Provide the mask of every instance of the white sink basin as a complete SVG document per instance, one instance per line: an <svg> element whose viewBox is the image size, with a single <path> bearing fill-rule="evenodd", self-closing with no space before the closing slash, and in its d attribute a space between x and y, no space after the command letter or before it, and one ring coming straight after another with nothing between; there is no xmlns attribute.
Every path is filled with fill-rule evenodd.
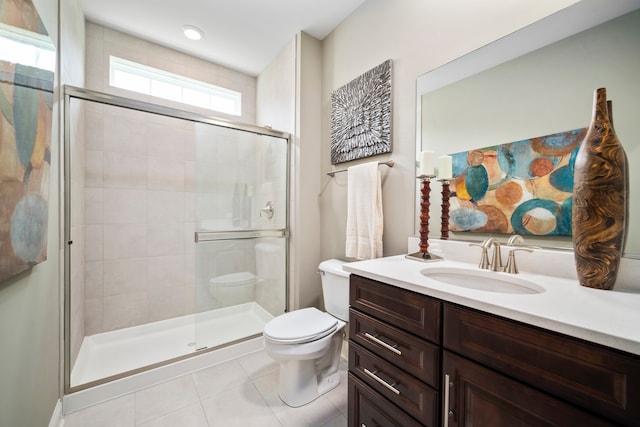
<svg viewBox="0 0 640 427"><path fill-rule="evenodd" d="M433 267L422 270L422 274L426 277L446 284L465 288L490 292L510 294L537 294L546 291L543 287L531 281L514 274L501 273L479 269L471 269L455 267Z"/></svg>

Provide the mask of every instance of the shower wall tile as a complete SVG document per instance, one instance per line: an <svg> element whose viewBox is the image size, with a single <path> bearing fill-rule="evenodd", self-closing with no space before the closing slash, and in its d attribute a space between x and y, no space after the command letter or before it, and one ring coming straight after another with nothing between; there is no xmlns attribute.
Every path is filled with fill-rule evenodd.
<svg viewBox="0 0 640 427"><path fill-rule="evenodd" d="M196 157L196 144L195 140L196 136L195 129L193 129L197 126L203 126L201 125L197 125L189 122L189 127L185 128L184 133L185 131L184 157L186 161L195 161Z"/></svg>
<svg viewBox="0 0 640 427"><path fill-rule="evenodd" d="M185 132L175 118L174 120L166 124L149 123L147 131L147 150L149 157L179 161L184 161L185 146Z"/></svg>
<svg viewBox="0 0 640 427"><path fill-rule="evenodd" d="M96 224L102 224L104 221L104 215L103 211L104 207L103 192L103 188L96 188L86 187L84 191L85 215L85 224L91 225Z"/></svg>
<svg viewBox="0 0 640 427"><path fill-rule="evenodd" d="M154 257L168 255L176 255L184 253L183 236L183 224L150 224L147 226L148 232L147 253L149 257Z"/></svg>
<svg viewBox="0 0 640 427"><path fill-rule="evenodd" d="M103 283L104 284L104 261L93 261L85 263L85 299L93 299L102 298L104 295Z"/></svg>
<svg viewBox="0 0 640 427"><path fill-rule="evenodd" d="M196 184L195 169L196 165L194 161L189 160L184 162L184 187L186 192L191 192L191 193L195 192L196 188Z"/></svg>
<svg viewBox="0 0 640 427"><path fill-rule="evenodd" d="M87 102L82 105L86 105L85 118L86 123L85 126L85 148L88 150L103 150L104 144L104 122L103 117L104 113L103 109L94 107L92 102Z"/></svg>
<svg viewBox="0 0 640 427"><path fill-rule="evenodd" d="M141 258L147 256L147 228L146 224L126 224L122 225L104 225L104 260L132 258Z"/></svg>
<svg viewBox="0 0 640 427"><path fill-rule="evenodd" d="M104 151L114 151L132 154L143 155L147 153L146 137L147 129L144 117L132 110L124 109L120 109L123 111L109 111L104 117Z"/></svg>
<svg viewBox="0 0 640 427"><path fill-rule="evenodd" d="M150 191L146 192L148 199L148 211L145 219L150 224L177 223L183 224L185 220L185 193L180 192L154 191Z"/></svg>
<svg viewBox="0 0 640 427"><path fill-rule="evenodd" d="M105 188L103 197L104 203L104 224L138 224L147 222L147 193L143 190L134 190Z"/></svg>
<svg viewBox="0 0 640 427"><path fill-rule="evenodd" d="M99 333L104 332L103 320L104 304L103 298L99 298L97 299L87 299L84 304L85 316L85 336L90 336Z"/></svg>
<svg viewBox="0 0 640 427"><path fill-rule="evenodd" d="M195 285L194 281L188 283L185 287L183 291L182 297L184 301L185 312L186 314L195 313L196 309L196 296Z"/></svg>
<svg viewBox="0 0 640 427"><path fill-rule="evenodd" d="M131 258L133 259L111 260L104 261L104 295L108 296L132 294L147 291L147 262L146 258Z"/></svg>
<svg viewBox="0 0 640 427"><path fill-rule="evenodd" d="M103 330L108 331L147 323L148 315L148 296L147 292L139 292L137 293L120 295L105 297L104 302L103 325Z"/></svg>
<svg viewBox="0 0 640 427"><path fill-rule="evenodd" d="M167 289L178 286L181 287L185 285L185 257L182 255L176 255L174 256L161 256L149 258L147 266L148 288L150 292L163 289Z"/></svg>
<svg viewBox="0 0 640 427"><path fill-rule="evenodd" d="M85 261L101 261L104 255L103 244L104 240L103 231L103 227L99 225L89 225L85 227Z"/></svg>
<svg viewBox="0 0 640 427"><path fill-rule="evenodd" d="M86 150L85 155L85 185L88 187L102 187L104 182L103 175L104 166L103 163L103 152L96 150Z"/></svg>
<svg viewBox="0 0 640 427"><path fill-rule="evenodd" d="M106 151L104 154L104 169L103 174L105 187L116 188L127 188L146 189L147 185L147 160L145 156L133 155L127 153L113 152Z"/></svg>
<svg viewBox="0 0 640 427"><path fill-rule="evenodd" d="M184 299L184 287L174 287L167 289L157 290L150 294L149 299L149 321L156 321L168 319L184 315L186 314Z"/></svg>
<svg viewBox="0 0 640 427"><path fill-rule="evenodd" d="M190 225L191 232L194 230L194 226L193 222L195 221L196 215L196 196L192 189L191 191L187 188L184 194L184 218L187 224ZM188 169L188 165L186 165L186 169Z"/></svg>
<svg viewBox="0 0 640 427"><path fill-rule="evenodd" d="M148 188L152 190L179 191L184 191L185 173L185 169L184 162L169 160L148 158Z"/></svg>

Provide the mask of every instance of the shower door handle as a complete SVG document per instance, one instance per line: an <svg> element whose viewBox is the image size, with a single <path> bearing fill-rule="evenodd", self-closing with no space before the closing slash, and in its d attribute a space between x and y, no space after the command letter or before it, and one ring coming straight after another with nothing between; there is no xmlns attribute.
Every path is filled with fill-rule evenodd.
<svg viewBox="0 0 640 427"><path fill-rule="evenodd" d="M268 201L265 206L261 209L260 210L260 216L262 216L262 213L265 213L268 219L271 219L273 217L274 213L274 207L272 202L270 201Z"/></svg>

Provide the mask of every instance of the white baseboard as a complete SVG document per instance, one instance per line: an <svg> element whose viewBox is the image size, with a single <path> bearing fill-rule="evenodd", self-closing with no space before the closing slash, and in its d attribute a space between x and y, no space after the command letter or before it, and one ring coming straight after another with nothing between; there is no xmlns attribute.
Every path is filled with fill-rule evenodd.
<svg viewBox="0 0 640 427"><path fill-rule="evenodd" d="M55 406L53 413L49 422L48 427L63 427L64 422L62 410L62 403L61 399L58 399Z"/></svg>

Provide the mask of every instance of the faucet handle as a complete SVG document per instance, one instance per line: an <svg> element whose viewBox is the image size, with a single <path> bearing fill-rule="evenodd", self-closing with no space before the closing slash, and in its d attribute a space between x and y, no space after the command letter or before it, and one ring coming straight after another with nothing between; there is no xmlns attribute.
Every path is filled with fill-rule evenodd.
<svg viewBox="0 0 640 427"><path fill-rule="evenodd" d="M516 244L520 244L524 243L524 239L521 235L517 234L514 234L508 239L507 246L515 246Z"/></svg>
<svg viewBox="0 0 640 427"><path fill-rule="evenodd" d="M530 253L534 251L530 248L526 247L521 247L523 248L518 248L510 250L508 257L507 265L506 266L504 271L507 273L514 274L518 274L518 270L516 265L515 254L513 254L517 251L525 251Z"/></svg>
<svg viewBox="0 0 640 427"><path fill-rule="evenodd" d="M487 247L483 244L472 243L468 246L475 247L479 247L482 249L481 258L478 267L482 269L489 269L490 263L489 264L488 252Z"/></svg>

